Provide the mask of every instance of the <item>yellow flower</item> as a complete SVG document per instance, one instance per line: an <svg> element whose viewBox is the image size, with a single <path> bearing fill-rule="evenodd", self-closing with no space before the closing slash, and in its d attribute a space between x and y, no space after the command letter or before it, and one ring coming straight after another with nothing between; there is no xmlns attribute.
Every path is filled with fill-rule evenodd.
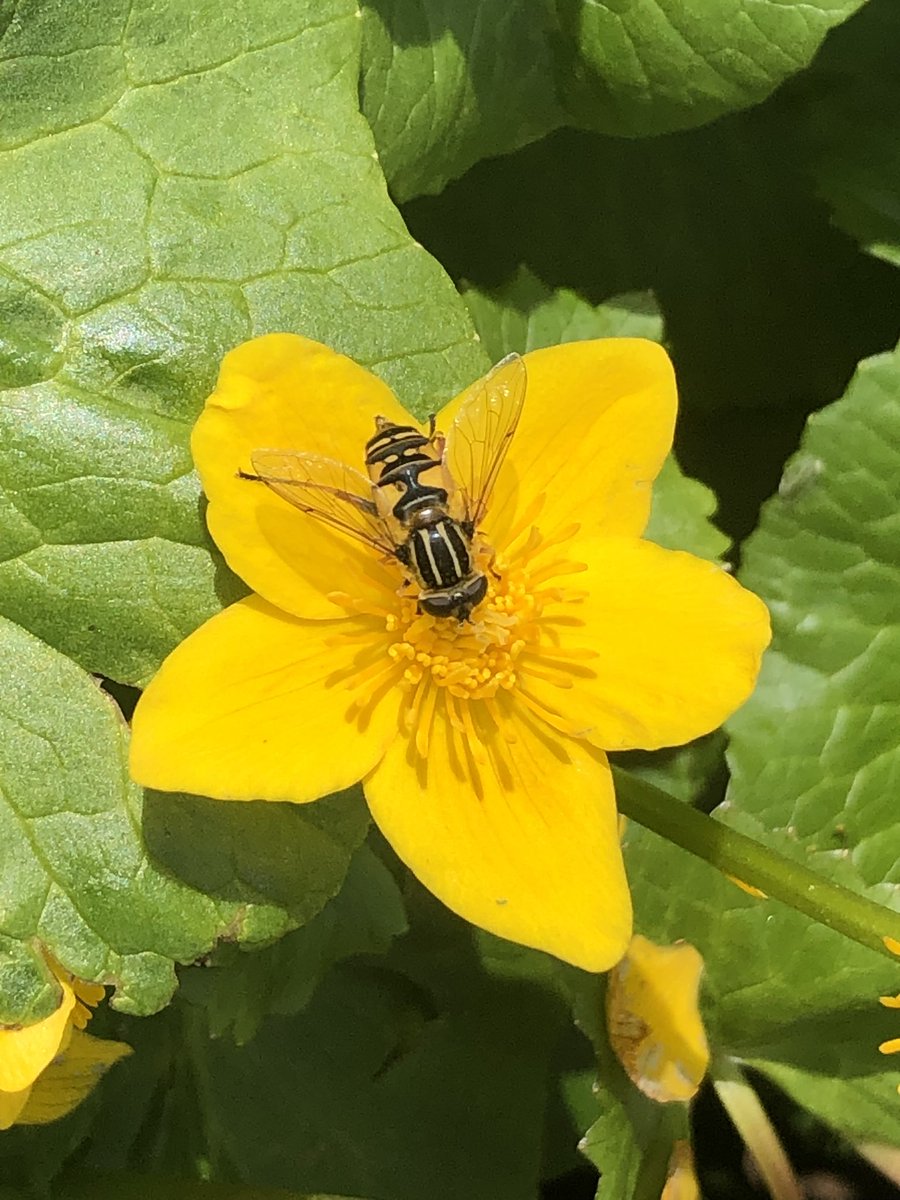
<svg viewBox="0 0 900 1200"><path fill-rule="evenodd" d="M90 1010L105 995L103 986L77 980L48 956L48 964L60 986L61 1001L55 1012L43 1020L25 1027L0 1027L0 1131L14 1124L39 1124L54 1120L67 1114L91 1091L107 1068L131 1050L125 1043L94 1038L83 1031L92 1014Z"/></svg>
<svg viewBox="0 0 900 1200"><path fill-rule="evenodd" d="M294 335L276 334L249 341L226 356L218 384L194 430L193 453L209 500L208 527L230 565L256 593L210 620L172 652L135 711L131 773L143 785L228 799L311 801L361 780L373 817L402 860L448 906L473 923L591 970L605 970L621 957L631 933L630 901L620 853L611 775L604 751L680 744L712 730L750 695L770 632L765 606L714 564L641 541L650 508L650 486L670 449L677 399L670 362L660 346L634 338L575 343L527 354L528 391L520 424L482 523L489 594L467 623L418 613L400 565L308 517L266 487L240 478L259 447L310 451L361 468L376 413L401 424L410 420L386 385L359 365L319 344ZM477 383L438 415L444 433Z"/></svg>
<svg viewBox="0 0 900 1200"><path fill-rule="evenodd" d="M709 1067L709 1048L697 1004L703 960L696 948L683 940L670 946L659 946L640 935L634 935L625 957L610 973L607 990L607 1026L611 1047L634 1085L657 1102L688 1101L695 1095Z"/></svg>

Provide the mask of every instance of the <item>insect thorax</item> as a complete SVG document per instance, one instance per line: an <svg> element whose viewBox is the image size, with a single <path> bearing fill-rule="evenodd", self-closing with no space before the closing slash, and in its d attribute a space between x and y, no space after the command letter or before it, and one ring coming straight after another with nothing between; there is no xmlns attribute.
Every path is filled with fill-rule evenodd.
<svg viewBox="0 0 900 1200"><path fill-rule="evenodd" d="M415 527L411 531L407 543L411 566L425 590L438 590L455 586L472 573L471 555L467 542L456 522L447 516Z"/></svg>
<svg viewBox="0 0 900 1200"><path fill-rule="evenodd" d="M431 615L464 619L485 596L487 585L484 576L473 568L471 544L472 530L450 513L446 471L434 442L412 426L396 425L377 417L375 434L366 444L366 466L382 510L400 524L406 536L397 554L414 576L421 590L420 607Z"/></svg>

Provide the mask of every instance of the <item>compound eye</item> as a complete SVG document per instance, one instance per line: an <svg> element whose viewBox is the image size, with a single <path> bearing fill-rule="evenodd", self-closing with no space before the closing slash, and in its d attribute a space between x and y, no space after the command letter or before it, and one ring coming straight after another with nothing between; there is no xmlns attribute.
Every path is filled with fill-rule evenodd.
<svg viewBox="0 0 900 1200"><path fill-rule="evenodd" d="M486 597L488 585L486 576L479 576L468 584L460 593L460 598L466 600L473 608L479 604Z"/></svg>
<svg viewBox="0 0 900 1200"><path fill-rule="evenodd" d="M426 596L420 596L419 605L422 610L429 615L437 617L447 617L453 615L459 602L459 596L455 593Z"/></svg>

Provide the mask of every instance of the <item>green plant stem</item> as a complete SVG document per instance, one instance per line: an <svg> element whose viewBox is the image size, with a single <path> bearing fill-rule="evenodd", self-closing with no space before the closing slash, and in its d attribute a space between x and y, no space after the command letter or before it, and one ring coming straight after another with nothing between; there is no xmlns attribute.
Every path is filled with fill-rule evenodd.
<svg viewBox="0 0 900 1200"><path fill-rule="evenodd" d="M824 925L870 948L890 956L883 942L885 935L900 941L900 913L874 902L830 881L684 803L658 788L618 768L613 768L618 806L624 815L709 863L724 873L760 889L768 896L792 907Z"/></svg>

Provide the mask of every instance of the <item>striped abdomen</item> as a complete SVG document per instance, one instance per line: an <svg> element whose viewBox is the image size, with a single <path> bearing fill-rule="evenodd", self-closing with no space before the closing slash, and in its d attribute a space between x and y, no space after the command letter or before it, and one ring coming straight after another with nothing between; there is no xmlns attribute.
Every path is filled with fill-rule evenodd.
<svg viewBox="0 0 900 1200"><path fill-rule="evenodd" d="M395 489L400 496L390 509L392 516L408 529L415 523L417 514L424 509L446 510L449 495L443 484L443 467L431 440L412 426L395 425L380 417L376 421L376 433L366 444L366 466L373 485L380 489Z"/></svg>

